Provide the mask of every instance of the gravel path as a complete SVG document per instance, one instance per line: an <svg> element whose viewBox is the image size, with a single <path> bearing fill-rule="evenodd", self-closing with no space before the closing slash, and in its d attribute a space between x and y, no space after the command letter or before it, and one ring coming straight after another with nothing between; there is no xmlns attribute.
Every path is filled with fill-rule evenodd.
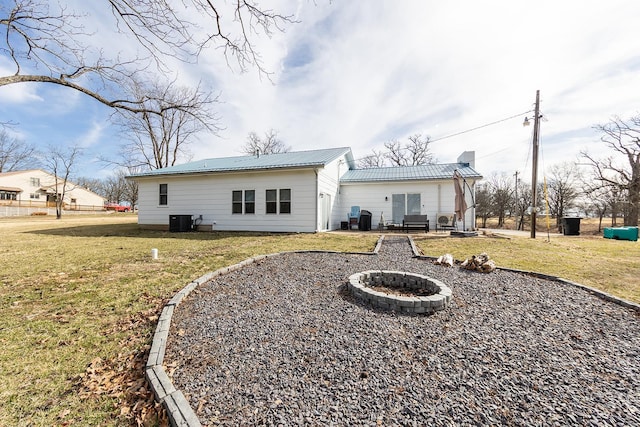
<svg viewBox="0 0 640 427"><path fill-rule="evenodd" d="M413 259L407 238L387 238L377 256L314 253L288 254L265 259L199 286L174 312L164 363L176 387L183 391L204 425L351 425L356 426L397 425L568 425L627 426L640 425L640 318L636 312L602 300L572 286L503 271L485 274L433 265L430 261ZM453 300L449 308L430 316L408 316L375 310L353 300L345 289L348 275L368 269L392 269L424 274L440 279L453 289Z"/></svg>

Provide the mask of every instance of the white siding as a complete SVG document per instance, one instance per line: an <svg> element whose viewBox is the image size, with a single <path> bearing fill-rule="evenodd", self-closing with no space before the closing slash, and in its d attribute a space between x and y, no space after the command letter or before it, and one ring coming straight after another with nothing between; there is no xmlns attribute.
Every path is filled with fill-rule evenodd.
<svg viewBox="0 0 640 427"><path fill-rule="evenodd" d="M283 171L266 171L258 173L231 173L191 176L139 178L139 210L138 221L140 225L164 226L168 228L170 215L193 215L195 219L202 214L202 226L212 226L216 230L290 232L315 232L317 219L316 208L317 201L316 176L314 169ZM266 214L266 189L291 189L291 214ZM255 214L232 214L232 194L233 190L255 190ZM159 183L168 183L168 205L159 206Z"/></svg>
<svg viewBox="0 0 640 427"><path fill-rule="evenodd" d="M319 194L330 195L332 204L329 230L340 229L340 223L341 213L343 209L341 201L341 197L340 193L341 189L339 180L342 175L348 169L348 165L345 156L342 157L326 165L324 169L320 170L318 177ZM319 211L318 224L318 230L324 229L320 223L320 217L321 213Z"/></svg>
<svg viewBox="0 0 640 427"><path fill-rule="evenodd" d="M339 221L345 221L351 206L360 206L361 210L366 210L372 213L372 227L374 230L378 226L382 213L388 223L392 218L392 194L400 194L419 193L421 197L421 214L427 214L431 228L435 230L435 219L437 213L453 213L455 208L453 180L439 180L441 181L395 182L379 182L348 184L343 184L340 191L343 212L339 216ZM468 209L465 216L465 228L473 228L474 209ZM470 190L466 189L466 198L468 206L471 207L473 198L468 194ZM473 182L468 182L470 187L474 188ZM457 225L462 230L462 222Z"/></svg>

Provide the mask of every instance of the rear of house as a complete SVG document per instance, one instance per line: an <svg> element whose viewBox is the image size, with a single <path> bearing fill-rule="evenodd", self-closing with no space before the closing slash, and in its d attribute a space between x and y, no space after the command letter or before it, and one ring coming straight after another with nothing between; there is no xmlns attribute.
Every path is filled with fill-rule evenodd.
<svg viewBox="0 0 640 427"><path fill-rule="evenodd" d="M456 163L392 168L356 169L351 149L344 147L328 149L261 155L208 159L129 176L139 183L139 204L138 223L143 228L177 231L200 230L291 232L315 232L341 229L353 205L371 213L373 229L381 225L401 224L405 215L427 215L433 229L438 217L449 218L453 217L455 192L452 178L454 171L459 171L465 180L468 209L458 228L473 229L475 212L473 206L475 182L483 177L473 169L473 152L464 153Z"/></svg>
<svg viewBox="0 0 640 427"><path fill-rule="evenodd" d="M474 168L474 152L464 152L456 163L432 164L413 166L374 168L349 170L341 177L341 191L342 209L334 219L336 225L345 220L351 206L359 206L361 210L366 210L372 214L372 228L391 225L402 226L404 215L427 215L431 229L435 229L437 224L451 226L455 223L455 227L460 230L475 229L475 183L483 178ZM464 183L464 196L468 207L462 220L456 222L453 218L455 209L455 191L453 179L454 170L462 175Z"/></svg>
<svg viewBox="0 0 640 427"><path fill-rule="evenodd" d="M332 226L332 213L335 208L340 175L353 166L353 159L349 148L332 149L214 159L208 159L130 176L139 183L139 205L138 222L141 227L166 230L171 228L171 221L177 217L191 217L192 223L198 230L260 231L281 232L312 232L329 230Z"/></svg>

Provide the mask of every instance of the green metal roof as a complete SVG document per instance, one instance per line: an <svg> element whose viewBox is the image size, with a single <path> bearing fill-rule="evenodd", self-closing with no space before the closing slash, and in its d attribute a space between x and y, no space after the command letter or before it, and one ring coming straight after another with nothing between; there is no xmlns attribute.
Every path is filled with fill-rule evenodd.
<svg viewBox="0 0 640 427"><path fill-rule="evenodd" d="M354 165L353 156L349 147L336 148L271 154L249 155L233 157L205 159L174 166L131 175L131 177L147 177L169 175L176 175L221 172L250 171L291 168L303 168L322 167L345 154L350 168Z"/></svg>
<svg viewBox="0 0 640 427"><path fill-rule="evenodd" d="M454 171L457 169L464 178L482 179L482 175L477 172L466 163L450 163L448 164L432 164L413 166L391 167L372 168L349 170L340 179L341 183L377 182L384 181L432 180L452 179Z"/></svg>

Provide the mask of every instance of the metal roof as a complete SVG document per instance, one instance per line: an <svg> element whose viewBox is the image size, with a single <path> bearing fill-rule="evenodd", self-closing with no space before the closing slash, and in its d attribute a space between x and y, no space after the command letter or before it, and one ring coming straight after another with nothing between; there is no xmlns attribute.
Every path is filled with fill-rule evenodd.
<svg viewBox="0 0 640 427"><path fill-rule="evenodd" d="M289 168L306 168L323 166L345 154L350 167L354 165L353 156L350 148L346 147L283 153L239 156L235 157L205 159L174 166L131 175L131 177L145 177L166 175L208 173L218 172L250 171Z"/></svg>
<svg viewBox="0 0 640 427"><path fill-rule="evenodd" d="M463 178L468 178L481 179L482 175L466 163L449 163L447 164L431 164L414 166L388 167L361 169L349 170L340 179L341 183L377 182L384 181L432 180L452 179L454 171L458 170Z"/></svg>

